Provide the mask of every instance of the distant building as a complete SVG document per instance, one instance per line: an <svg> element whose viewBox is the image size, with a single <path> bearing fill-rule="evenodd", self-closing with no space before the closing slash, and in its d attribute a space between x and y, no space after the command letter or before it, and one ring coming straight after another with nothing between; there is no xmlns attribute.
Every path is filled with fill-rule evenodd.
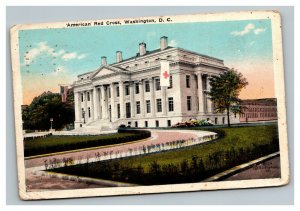
<svg viewBox="0 0 300 211"><path fill-rule="evenodd" d="M249 122L262 121L266 121L277 120L277 100L274 98L267 98L263 99L255 99L243 100L241 104L243 108L243 114L240 115L240 122Z"/></svg>
<svg viewBox="0 0 300 211"><path fill-rule="evenodd" d="M73 95L73 88L68 85L60 85L60 91L62 102L67 102L67 100L68 96Z"/></svg>

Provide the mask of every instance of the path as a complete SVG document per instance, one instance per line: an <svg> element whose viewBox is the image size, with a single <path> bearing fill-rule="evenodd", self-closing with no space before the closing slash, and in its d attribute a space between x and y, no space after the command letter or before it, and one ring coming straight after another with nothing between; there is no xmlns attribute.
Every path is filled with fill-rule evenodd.
<svg viewBox="0 0 300 211"><path fill-rule="evenodd" d="M61 159L71 157L75 160L79 160L83 159L87 157L91 158L95 158L97 152L102 154L109 151L126 151L146 145L171 142L169 141L182 140L195 139L199 137L203 137L209 135L215 135L215 133L205 131L177 130L151 130L152 137L139 142L123 144L118 146L104 147L104 148L75 152L69 152L64 154L54 155L37 158L29 159L25 160L26 174L26 179L27 191L39 190L58 189L72 189L89 188L104 187L100 185L90 184L83 182L65 180L60 178L54 178L47 176L40 176L40 174L35 173L44 169L44 160L49 160L54 158Z"/></svg>
<svg viewBox="0 0 300 211"><path fill-rule="evenodd" d="M224 181L240 180L259 179L276 178L280 178L280 157L276 157L272 159L256 165L248 169L231 176L225 179Z"/></svg>

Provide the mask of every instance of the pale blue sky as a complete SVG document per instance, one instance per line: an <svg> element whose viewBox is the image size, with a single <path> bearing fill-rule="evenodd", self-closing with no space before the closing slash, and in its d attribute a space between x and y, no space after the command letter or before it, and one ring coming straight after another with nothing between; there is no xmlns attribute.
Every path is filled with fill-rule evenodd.
<svg viewBox="0 0 300 211"><path fill-rule="evenodd" d="M100 66L101 56L106 56L109 63L114 63L116 59L116 51L122 51L124 59L135 55L138 51L138 44L143 41L147 44L147 50L153 50L159 48L159 40L161 36L168 36L169 45L179 47L224 60L226 64L240 63L251 60L256 61L258 60L272 62L272 43L271 24L270 20L247 20L245 21L236 21L196 23L156 24L113 26L90 27L74 28L52 29L24 30L19 32L20 57L22 80L28 80L39 77L45 77L50 74L53 75L48 79L55 77L60 77L60 74L67 74L71 77L64 77L65 83L71 83L74 78L79 74L94 70ZM27 82L23 82L23 86L26 86Z"/></svg>

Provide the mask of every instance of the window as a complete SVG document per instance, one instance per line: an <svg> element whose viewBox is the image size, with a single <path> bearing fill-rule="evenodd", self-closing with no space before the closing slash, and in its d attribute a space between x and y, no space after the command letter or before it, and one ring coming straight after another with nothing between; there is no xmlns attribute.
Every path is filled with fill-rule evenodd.
<svg viewBox="0 0 300 211"><path fill-rule="evenodd" d="M117 117L120 118L120 104L117 104Z"/></svg>
<svg viewBox="0 0 300 211"><path fill-rule="evenodd" d="M145 92L150 92L150 86L149 81L145 81Z"/></svg>
<svg viewBox="0 0 300 211"><path fill-rule="evenodd" d="M145 127L148 127L148 121L145 121Z"/></svg>
<svg viewBox="0 0 300 211"><path fill-rule="evenodd" d="M156 90L161 90L160 81L160 79L158 78L156 78L155 81Z"/></svg>
<svg viewBox="0 0 300 211"><path fill-rule="evenodd" d="M157 120L155 121L156 127L159 127L159 121Z"/></svg>
<svg viewBox="0 0 300 211"><path fill-rule="evenodd" d="M125 85L125 95L129 95L130 94L129 85L127 85L129 84Z"/></svg>
<svg viewBox="0 0 300 211"><path fill-rule="evenodd" d="M136 120L135 122L135 126L137 129L138 126L138 122Z"/></svg>
<svg viewBox="0 0 300 211"><path fill-rule="evenodd" d="M186 87L189 88L190 88L190 75L186 75Z"/></svg>
<svg viewBox="0 0 300 211"><path fill-rule="evenodd" d="M168 99L168 103L169 111L174 111L174 106L173 97L169 97Z"/></svg>
<svg viewBox="0 0 300 211"><path fill-rule="evenodd" d="M156 99L157 108L157 112L162 112L162 104L160 103L162 103L161 100L162 99Z"/></svg>
<svg viewBox="0 0 300 211"><path fill-rule="evenodd" d="M146 100L146 112L149 113L151 112L150 100Z"/></svg>
<svg viewBox="0 0 300 211"><path fill-rule="evenodd" d="M190 111L191 111L191 96L187 96L187 110Z"/></svg>
<svg viewBox="0 0 300 211"><path fill-rule="evenodd" d="M170 81L170 86L167 88L170 89L173 87L172 77L171 75L169 79Z"/></svg>
<svg viewBox="0 0 300 211"><path fill-rule="evenodd" d="M88 116L90 119L91 115L90 106L89 108L88 106Z"/></svg>
<svg viewBox="0 0 300 211"><path fill-rule="evenodd" d="M215 118L215 123L217 126L218 122L218 118Z"/></svg>
<svg viewBox="0 0 300 211"><path fill-rule="evenodd" d="M120 96L119 87L118 85L116 88L116 96L119 97Z"/></svg>
<svg viewBox="0 0 300 211"><path fill-rule="evenodd" d="M167 126L170 127L171 125L171 120L167 120Z"/></svg>
<svg viewBox="0 0 300 211"><path fill-rule="evenodd" d="M136 104L136 114L140 114L140 101L137 101Z"/></svg>
<svg viewBox="0 0 300 211"><path fill-rule="evenodd" d="M135 83L135 93L138 94L139 94L139 83Z"/></svg>
<svg viewBox="0 0 300 211"><path fill-rule="evenodd" d="M87 92L87 100L90 101L90 92Z"/></svg>
<svg viewBox="0 0 300 211"><path fill-rule="evenodd" d="M81 93L81 102L85 101L84 100L84 95L85 94Z"/></svg>
<svg viewBox="0 0 300 211"><path fill-rule="evenodd" d="M82 108L82 117L83 119L85 115L84 112L84 108Z"/></svg>

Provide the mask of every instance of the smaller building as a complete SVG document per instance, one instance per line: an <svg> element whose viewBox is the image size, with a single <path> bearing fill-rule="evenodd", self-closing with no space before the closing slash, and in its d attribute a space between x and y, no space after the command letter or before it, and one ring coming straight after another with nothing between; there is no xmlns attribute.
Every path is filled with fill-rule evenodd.
<svg viewBox="0 0 300 211"><path fill-rule="evenodd" d="M266 121L277 120L277 102L276 98L266 98L262 99L253 99L243 100L241 103L243 114L240 115L240 122L247 122Z"/></svg>
<svg viewBox="0 0 300 211"><path fill-rule="evenodd" d="M60 93L62 101L63 102L67 102L68 97L73 95L73 88L69 85L60 85Z"/></svg>

